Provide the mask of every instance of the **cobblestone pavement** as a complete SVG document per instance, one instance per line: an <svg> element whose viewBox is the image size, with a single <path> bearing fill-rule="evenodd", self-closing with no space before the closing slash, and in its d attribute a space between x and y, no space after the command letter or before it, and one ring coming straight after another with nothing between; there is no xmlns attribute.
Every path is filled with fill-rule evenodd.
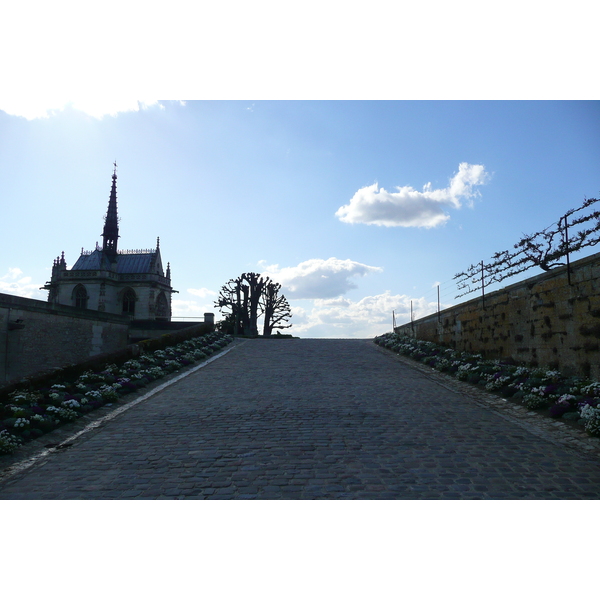
<svg viewBox="0 0 600 600"><path fill-rule="evenodd" d="M75 439L68 448L52 452L25 469L0 481L0 499L503 499L595 499L600 497L599 444L554 426L555 424L486 394L473 392L455 380L413 365L365 340L255 340L238 341L229 353Z"/></svg>

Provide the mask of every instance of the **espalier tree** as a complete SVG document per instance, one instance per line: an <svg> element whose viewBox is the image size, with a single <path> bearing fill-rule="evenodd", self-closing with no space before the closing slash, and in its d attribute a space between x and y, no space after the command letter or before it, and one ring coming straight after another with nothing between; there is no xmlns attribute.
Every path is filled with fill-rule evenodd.
<svg viewBox="0 0 600 600"><path fill-rule="evenodd" d="M600 243L600 211L594 206L600 199L590 198L584 200L581 206L569 210L556 222L543 230L529 235L525 235L513 246L513 250L506 250L495 253L489 263L482 261L455 275L458 290L464 290L456 298L469 294L477 290L484 290L485 286L499 282L534 267L538 267L545 271L562 266L567 266L567 274L570 278L569 263L570 255L583 249Z"/></svg>
<svg viewBox="0 0 600 600"><path fill-rule="evenodd" d="M292 316L289 304L284 296L279 294L281 285L272 281L269 277L264 277L256 273L242 273L238 278L229 280L221 289L215 306L219 308L224 317L221 326L222 330L229 333L253 336L258 336L258 318L264 316L263 335L267 336L272 335L273 330L291 327L291 324L285 324Z"/></svg>

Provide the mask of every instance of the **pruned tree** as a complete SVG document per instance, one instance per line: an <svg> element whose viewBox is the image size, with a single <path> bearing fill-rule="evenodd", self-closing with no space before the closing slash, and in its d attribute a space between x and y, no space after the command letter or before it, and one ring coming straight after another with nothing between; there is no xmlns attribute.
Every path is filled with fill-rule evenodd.
<svg viewBox="0 0 600 600"><path fill-rule="evenodd" d="M260 300L266 285L270 280L268 277L264 278L258 274L252 272L242 274L239 279L244 298L246 302L244 309L247 315L247 326L244 330L245 335L258 336L258 313Z"/></svg>
<svg viewBox="0 0 600 600"><path fill-rule="evenodd" d="M270 281L268 277L266 279L255 273L244 273L237 278L230 280L221 288L218 299L215 304L225 316L225 327L231 326L233 334L242 334L250 336L258 335L259 302L265 285Z"/></svg>
<svg viewBox="0 0 600 600"><path fill-rule="evenodd" d="M218 299L214 305L219 308L225 317L225 323L221 325L228 333L232 333L236 335L242 332L249 327L247 310L245 308L245 303L242 302L242 291L239 280L230 279L220 290Z"/></svg>
<svg viewBox="0 0 600 600"><path fill-rule="evenodd" d="M458 289L464 291L455 297L457 298L478 290L483 290L484 286L506 279L536 266L546 271L569 264L569 255L582 249L600 243L600 210L592 210L568 221L574 214L587 209L600 200L595 198L585 199L580 207L569 210L554 224L539 232L529 235L524 235L518 243L514 245L514 251L505 250L494 254L491 262L472 265L465 271L455 275ZM566 262L561 262L561 258L566 258Z"/></svg>
<svg viewBox="0 0 600 600"><path fill-rule="evenodd" d="M263 331L264 335L271 335L273 329L280 329L292 326L283 324L291 315L290 308L285 297L279 295L280 285L271 281L269 277L264 277L256 273L244 273L237 278L229 280L221 289L215 305L220 309L225 318L221 325L223 329L235 335L240 334L251 336L258 336L258 318L262 315L266 316Z"/></svg>
<svg viewBox="0 0 600 600"><path fill-rule="evenodd" d="M291 324L282 324L288 321L292 316L291 309L285 296L278 294L281 288L280 284L271 281L265 286L260 303L264 318L263 335L268 336L272 334L273 329L283 329L291 327Z"/></svg>

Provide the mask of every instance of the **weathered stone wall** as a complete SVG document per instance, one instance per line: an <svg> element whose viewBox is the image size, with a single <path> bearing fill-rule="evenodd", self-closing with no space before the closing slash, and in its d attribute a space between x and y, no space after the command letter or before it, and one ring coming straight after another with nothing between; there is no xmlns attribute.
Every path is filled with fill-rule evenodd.
<svg viewBox="0 0 600 600"><path fill-rule="evenodd" d="M483 354L487 358L512 359L521 363L557 369L566 374L580 374L600 380L600 253L571 263L571 285L568 280L566 267L559 268L486 295L483 301L481 297L398 327L394 331L457 349Z"/></svg>
<svg viewBox="0 0 600 600"><path fill-rule="evenodd" d="M98 354L114 351L126 347L128 340L129 318L118 315L60 305L0 293L0 384L29 376L40 371L79 362Z"/></svg>
<svg viewBox="0 0 600 600"><path fill-rule="evenodd" d="M196 322L156 321L158 320L135 320L130 323L129 334L129 342L133 343L148 339L152 339L179 331L201 326L202 330L208 332L214 330L214 313L204 313L204 320Z"/></svg>

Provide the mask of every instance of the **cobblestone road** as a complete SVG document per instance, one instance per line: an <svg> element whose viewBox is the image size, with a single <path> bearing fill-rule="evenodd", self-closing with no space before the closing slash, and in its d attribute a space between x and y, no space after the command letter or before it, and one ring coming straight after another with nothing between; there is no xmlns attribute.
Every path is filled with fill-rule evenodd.
<svg viewBox="0 0 600 600"><path fill-rule="evenodd" d="M366 340L256 340L238 341L230 352L80 437L64 450L54 452L0 483L0 499L551 499L594 499L600 497L600 472L596 442L573 441L551 422L537 426L543 419L509 411L505 401L492 399L487 404L461 383L410 364Z"/></svg>

